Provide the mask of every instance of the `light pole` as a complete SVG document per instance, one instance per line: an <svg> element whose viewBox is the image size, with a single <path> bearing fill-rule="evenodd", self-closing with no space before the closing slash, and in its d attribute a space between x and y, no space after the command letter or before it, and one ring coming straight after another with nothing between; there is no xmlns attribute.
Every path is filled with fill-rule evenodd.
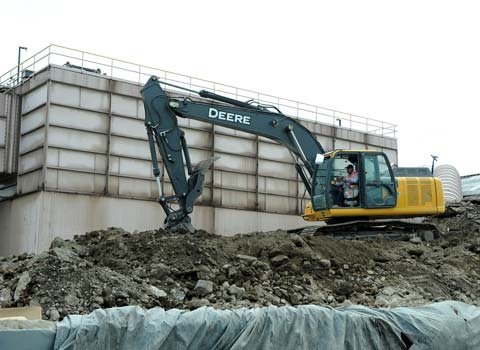
<svg viewBox="0 0 480 350"><path fill-rule="evenodd" d="M25 47L19 46L18 51L18 58L17 75L17 85L20 81L20 70L21 54L21 50L25 50L26 52L27 48Z"/></svg>

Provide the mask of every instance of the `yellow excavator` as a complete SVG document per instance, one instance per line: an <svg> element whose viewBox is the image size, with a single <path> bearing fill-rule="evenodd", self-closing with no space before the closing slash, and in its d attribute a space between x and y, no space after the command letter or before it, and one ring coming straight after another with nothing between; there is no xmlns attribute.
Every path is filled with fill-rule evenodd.
<svg viewBox="0 0 480 350"><path fill-rule="evenodd" d="M199 92L173 85L189 92L198 94L201 98L169 97L161 85L171 85L152 76L142 90L145 109L145 121L155 177L160 195L159 200L166 214L165 226L172 231L180 230L193 231L189 215L193 210L195 200L201 195L205 172L216 159L212 158L192 166L184 133L178 126L177 117L193 119L242 131L271 139L286 147L291 153L297 170L311 199L304 211L303 218L308 221L323 221L330 225L348 222L367 221L371 219L394 219L438 215L445 211L442 183L437 177L395 177L388 158L383 152L368 150L336 150L326 153L314 135L296 120L285 115L274 106L263 105L250 101L244 102L203 90ZM174 195L164 196L161 191L156 148L156 144L172 184ZM178 205L174 210L172 204Z"/></svg>

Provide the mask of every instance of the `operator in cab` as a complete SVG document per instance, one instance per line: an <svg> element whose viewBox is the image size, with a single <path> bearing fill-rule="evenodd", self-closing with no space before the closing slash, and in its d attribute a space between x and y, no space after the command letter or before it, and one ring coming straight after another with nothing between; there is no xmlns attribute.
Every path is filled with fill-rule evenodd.
<svg viewBox="0 0 480 350"><path fill-rule="evenodd" d="M351 164L350 164L346 167L347 171L347 175L345 179L345 183L351 187L353 185L357 185L359 182L358 173L354 170L354 166Z"/></svg>
<svg viewBox="0 0 480 350"><path fill-rule="evenodd" d="M332 182L332 188L331 192L333 199L334 207L341 207L345 206L345 198L344 194L345 190L354 188L358 185L359 181L358 173L354 169L354 165L350 164L346 167L347 173L345 177L335 178Z"/></svg>

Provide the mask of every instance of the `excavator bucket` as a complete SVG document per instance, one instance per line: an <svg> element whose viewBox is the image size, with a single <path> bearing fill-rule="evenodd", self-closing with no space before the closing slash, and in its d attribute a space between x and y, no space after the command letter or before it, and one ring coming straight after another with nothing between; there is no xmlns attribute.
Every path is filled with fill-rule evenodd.
<svg viewBox="0 0 480 350"><path fill-rule="evenodd" d="M204 175L208 169L212 166L214 162L220 158L219 156L214 156L200 162L194 167L194 171L198 171L202 173L202 175Z"/></svg>

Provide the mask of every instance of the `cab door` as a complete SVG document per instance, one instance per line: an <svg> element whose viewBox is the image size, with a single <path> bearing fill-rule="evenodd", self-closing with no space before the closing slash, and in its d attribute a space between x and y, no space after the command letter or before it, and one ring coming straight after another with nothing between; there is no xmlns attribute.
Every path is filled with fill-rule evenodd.
<svg viewBox="0 0 480 350"><path fill-rule="evenodd" d="M325 210L329 208L327 197L328 185L327 183L328 179L328 175L330 164L330 159L325 159L324 161L316 165L313 178L312 187L312 207L314 211Z"/></svg>
<svg viewBox="0 0 480 350"><path fill-rule="evenodd" d="M384 153L364 153L363 160L364 194L364 203L366 208L387 208L396 206L397 198L397 193L395 179L388 159Z"/></svg>

